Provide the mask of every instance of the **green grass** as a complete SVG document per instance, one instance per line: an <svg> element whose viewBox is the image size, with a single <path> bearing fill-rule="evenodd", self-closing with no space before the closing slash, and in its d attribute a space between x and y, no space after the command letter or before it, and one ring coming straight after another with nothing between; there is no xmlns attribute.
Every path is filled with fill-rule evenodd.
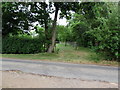
<svg viewBox="0 0 120 90"><path fill-rule="evenodd" d="M65 46L63 45L65 44L57 44L56 49L56 51L58 51L58 53L56 52L54 53L47 53L31 54L2 54L2 57L7 58L14 58L21 59L25 60L23 59L37 60L52 61L65 62L76 63L91 64L97 64L108 65L117 66L118 64L117 62L113 61L105 61L103 56L100 55L95 53L94 51L90 51L92 50L88 48L79 47L77 50L73 47L69 45Z"/></svg>

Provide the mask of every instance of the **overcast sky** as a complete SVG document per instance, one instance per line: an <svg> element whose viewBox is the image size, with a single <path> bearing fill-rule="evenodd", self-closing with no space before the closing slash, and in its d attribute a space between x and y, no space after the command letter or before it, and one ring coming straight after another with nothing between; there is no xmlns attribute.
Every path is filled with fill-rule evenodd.
<svg viewBox="0 0 120 90"><path fill-rule="evenodd" d="M66 18L60 19L59 20L59 15L58 13L57 24L66 26L67 25L67 21ZM49 16L52 18L53 21L54 17L54 13ZM34 26L37 26L35 25L40 23L37 22L33 23Z"/></svg>
<svg viewBox="0 0 120 90"><path fill-rule="evenodd" d="M63 25L66 26L67 25L67 21L66 18L60 19L59 20L59 15L60 11L58 14L57 22L59 25ZM53 19L52 20L54 19L54 15L56 13L54 13L49 16Z"/></svg>

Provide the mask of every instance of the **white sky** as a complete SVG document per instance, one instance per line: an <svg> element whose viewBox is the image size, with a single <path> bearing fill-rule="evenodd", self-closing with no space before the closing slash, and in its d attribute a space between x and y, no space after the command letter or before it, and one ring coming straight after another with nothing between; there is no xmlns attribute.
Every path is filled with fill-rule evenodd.
<svg viewBox="0 0 120 90"><path fill-rule="evenodd" d="M67 24L67 22L66 18L60 19L58 18L60 17L59 14L61 12L58 12L57 22L59 25L63 25L66 26ZM54 19L54 15L56 13L54 13L49 16L53 19L52 20Z"/></svg>
<svg viewBox="0 0 120 90"><path fill-rule="evenodd" d="M67 24L67 19L66 18L60 19L59 18L59 13L61 12L58 13L57 24L66 26L68 23ZM54 13L49 16L52 18L53 21L54 17ZM37 22L36 21L33 25L35 26L35 25L40 23Z"/></svg>
<svg viewBox="0 0 120 90"><path fill-rule="evenodd" d="M59 20L59 16L60 10L58 13L57 24L66 26L67 25L67 21L66 18L60 19ZM54 19L54 15L56 13L54 13L49 16L53 19L52 20ZM49 0L46 0L46 3L49 4Z"/></svg>
<svg viewBox="0 0 120 90"><path fill-rule="evenodd" d="M66 18L62 18L64 19L58 19L58 22L56 22L60 25L62 25L66 26L68 24Z"/></svg>

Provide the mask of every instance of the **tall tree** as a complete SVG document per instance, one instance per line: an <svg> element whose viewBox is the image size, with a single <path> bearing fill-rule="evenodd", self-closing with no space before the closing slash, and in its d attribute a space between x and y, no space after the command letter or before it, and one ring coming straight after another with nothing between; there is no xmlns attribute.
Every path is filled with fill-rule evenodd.
<svg viewBox="0 0 120 90"><path fill-rule="evenodd" d="M93 48L97 51L101 51L108 54L105 56L109 56L109 59L118 59L119 42L120 42L118 34L119 34L119 24L118 17L119 19L118 8L118 3L111 2L111 3L100 2L96 3L92 2L83 2L85 3L81 3L80 7L81 7L79 12L73 16L73 17L70 22L70 26L73 27L73 31L76 33L73 33L76 38L77 38L76 41L81 44L82 43L89 47ZM82 38L80 35L81 32L83 32L82 30L86 31L83 33L82 34ZM87 27L86 30L85 28L84 30L85 26ZM83 26L84 28L80 28ZM82 39L84 40L81 40Z"/></svg>
<svg viewBox="0 0 120 90"><path fill-rule="evenodd" d="M27 29L28 31L28 26L32 26L30 25L34 22L38 22L37 21L39 22L41 26L45 27L47 30L48 26L47 24L48 24L50 19L48 11L46 10L49 10L45 8L47 8L47 4L44 2L38 2L40 3L34 2L26 2L28 3L24 2L3 2L2 4L3 20L2 18L3 22L3 35L6 34L4 35L11 33L9 32L16 33L17 33L17 30L20 29L25 29L23 30Z"/></svg>
<svg viewBox="0 0 120 90"><path fill-rule="evenodd" d="M61 19L63 17L67 17L65 18L69 19L71 14L70 11L72 11L77 12L79 8L79 3L77 2L54 2L53 4L55 8L55 14L52 27L52 32L51 45L49 46L48 53L52 53L54 49L56 38L56 24L58 15L58 11L62 12L60 14Z"/></svg>

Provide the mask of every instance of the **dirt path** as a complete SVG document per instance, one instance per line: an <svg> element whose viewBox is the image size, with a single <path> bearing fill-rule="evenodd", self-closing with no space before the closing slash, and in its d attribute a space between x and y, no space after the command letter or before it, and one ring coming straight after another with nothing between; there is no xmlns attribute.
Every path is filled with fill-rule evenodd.
<svg viewBox="0 0 120 90"><path fill-rule="evenodd" d="M17 71L2 71L2 85L3 83L2 87L5 88L117 88L118 86L118 85L114 83L110 83L97 81L86 81L78 79L71 79L56 77L50 77L38 75L30 74Z"/></svg>

